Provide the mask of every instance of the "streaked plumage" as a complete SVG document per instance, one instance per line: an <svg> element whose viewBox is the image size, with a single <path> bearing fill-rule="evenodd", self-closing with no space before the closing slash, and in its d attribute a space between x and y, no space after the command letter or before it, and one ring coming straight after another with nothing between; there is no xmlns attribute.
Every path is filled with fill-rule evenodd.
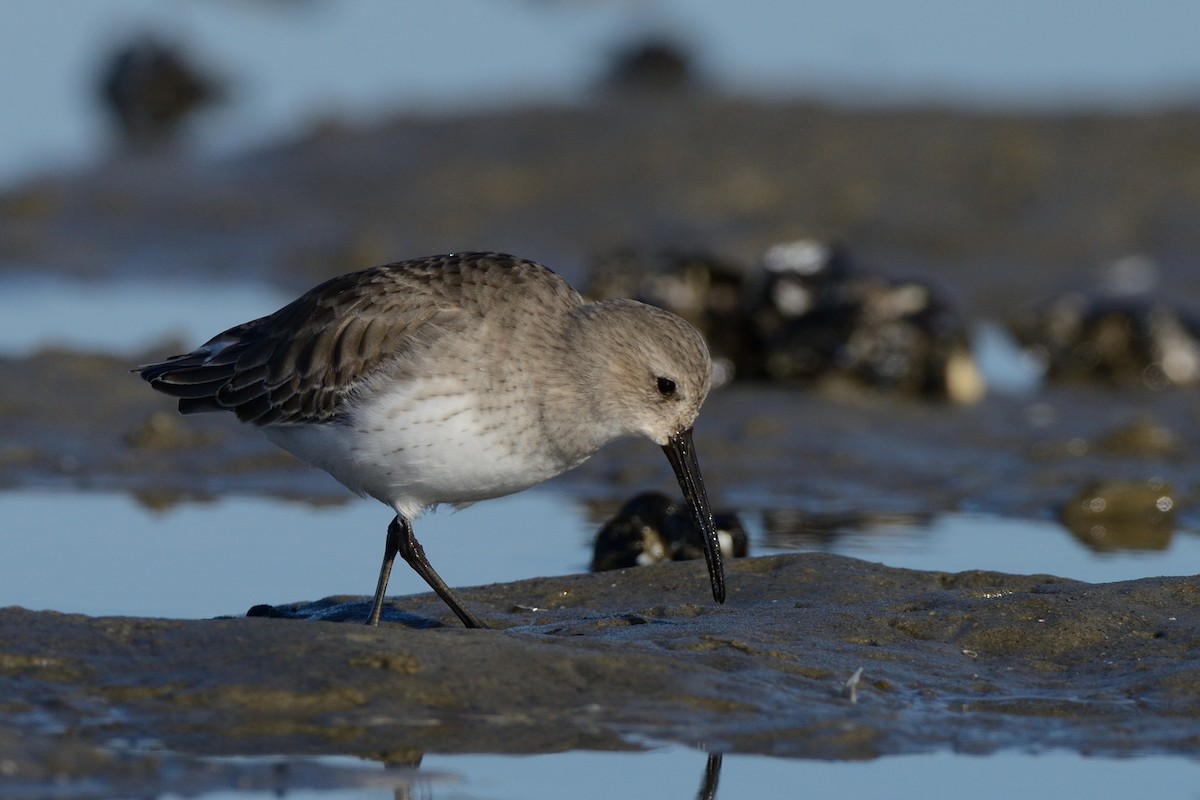
<svg viewBox="0 0 1200 800"><path fill-rule="evenodd" d="M587 303L555 273L533 262L495 253L463 253L397 263L333 278L271 315L231 328L190 353L138 368L154 388L178 398L181 413L227 410L261 429L275 443L329 473L353 491L381 500L396 511L370 621L378 620L391 561L397 549L469 626L482 624L460 605L421 554L409 522L439 502L461 505L522 490L581 463L602 445L621 436L644 435L665 448L700 526L715 541L708 504L690 443L691 427L710 386L711 368L705 343L695 330L673 314L628 300ZM708 547L714 597L724 599L719 551Z"/></svg>

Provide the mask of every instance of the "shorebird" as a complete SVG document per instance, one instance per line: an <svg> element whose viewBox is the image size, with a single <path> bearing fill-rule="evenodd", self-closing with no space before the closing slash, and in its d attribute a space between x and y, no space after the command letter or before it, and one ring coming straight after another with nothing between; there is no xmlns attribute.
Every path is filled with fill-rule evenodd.
<svg viewBox="0 0 1200 800"><path fill-rule="evenodd" d="M321 284L273 314L230 328L191 352L136 369L153 388L177 398L181 414L230 410L243 422L259 427L272 442L326 472L355 493L380 500L394 511L368 623L378 626L392 564L398 552L468 627L487 627L459 601L431 565L413 532L412 521L437 504L464 505L521 491L578 465L611 440L640 434L664 448L703 541L714 600L724 602L725 586L719 541L692 441L692 427L711 384L711 364L704 338L681 317L625 298L588 303L550 268L505 254L471 252L411 260L342 275Z"/></svg>

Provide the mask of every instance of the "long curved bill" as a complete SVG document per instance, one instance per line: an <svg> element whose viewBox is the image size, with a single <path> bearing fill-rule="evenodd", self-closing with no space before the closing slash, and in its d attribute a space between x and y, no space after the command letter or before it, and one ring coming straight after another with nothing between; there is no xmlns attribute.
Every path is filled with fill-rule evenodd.
<svg viewBox="0 0 1200 800"><path fill-rule="evenodd" d="M724 603L726 594L720 541L713 518L692 440L692 429L688 428L670 437L663 449L675 472L696 528L700 531L712 587L713 597L719 603Z"/></svg>

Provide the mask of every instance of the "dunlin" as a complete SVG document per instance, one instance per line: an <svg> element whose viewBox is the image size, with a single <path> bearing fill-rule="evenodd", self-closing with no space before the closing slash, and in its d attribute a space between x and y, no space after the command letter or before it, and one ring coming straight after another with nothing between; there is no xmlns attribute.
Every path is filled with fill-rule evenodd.
<svg viewBox="0 0 1200 800"><path fill-rule="evenodd" d="M396 263L333 278L272 314L222 332L193 352L137 368L153 388L178 398L181 414L227 410L263 431L277 445L325 471L355 493L376 498L394 510L368 624L378 625L392 564L397 553L435 590L467 627L487 627L461 604L430 564L413 533L412 520L439 503L460 507L523 490L582 463L604 444L626 436L642 435L664 448L703 541L714 599L724 602L725 587L719 542L692 442L692 426L711 384L711 362L702 336L678 316L628 299L588 303L553 271L537 263L497 253L461 253Z"/></svg>

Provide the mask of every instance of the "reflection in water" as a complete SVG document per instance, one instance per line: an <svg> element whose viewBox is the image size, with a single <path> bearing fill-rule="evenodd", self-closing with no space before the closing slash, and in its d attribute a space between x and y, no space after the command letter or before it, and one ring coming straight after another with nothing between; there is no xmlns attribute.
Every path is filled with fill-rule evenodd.
<svg viewBox="0 0 1200 800"><path fill-rule="evenodd" d="M399 774L425 774L420 771L421 763L424 757L424 753L418 750L401 750L378 754L375 758L383 763L386 773L395 772ZM426 796L424 792L416 796L413 791L415 785L420 785L410 781L410 782L396 784L393 795L394 800L412 800L419 796Z"/></svg>
<svg viewBox="0 0 1200 800"><path fill-rule="evenodd" d="M707 758L703 780L697 795L698 800L715 800L723 757L721 753L710 753Z"/></svg>
<svg viewBox="0 0 1200 800"><path fill-rule="evenodd" d="M1110 481L1090 484L1061 510L1058 521L1001 518L985 514L953 513L934 514L808 514L794 509L765 511L759 516L744 514L757 554L817 550L905 568L954 572L977 569L1018 574L1048 574L1094 582L1125 580L1155 575L1185 575L1200 571L1200 539L1185 527L1178 527L1174 512L1177 504L1170 488L1161 481L1133 482Z"/></svg>
<svg viewBox="0 0 1200 800"><path fill-rule="evenodd" d="M446 772L437 770L427 771L421 769L424 753L417 751L400 750L393 752L376 754L370 760L383 763L384 773L394 781L393 800L413 800L418 797L433 797L429 793L436 784L446 782ZM697 800L715 800L722 766L723 753L708 753L697 795ZM623 794L620 786L614 784L598 786L591 784L598 794L617 796ZM638 758L634 753L610 754L629 758ZM470 797L477 796L469 791L455 796ZM481 775L477 774L466 783L480 780ZM692 750L680 752L690 758ZM560 759L570 754L559 754ZM576 751L582 755L587 751ZM486 775L486 767L482 772Z"/></svg>
<svg viewBox="0 0 1200 800"><path fill-rule="evenodd" d="M1194 788L1200 768L1193 759L1157 757L1133 759L1106 759L1059 751L1037 754L1007 752L985 757L943 752L851 762L730 756L733 771L724 776L729 797L794 798L800 785L815 797L890 797L899 800L962 795L962 786L971 786L972 800L1007 800L1013 797L1046 795L1045 787L1070 783L1081 797L1138 796L1148 784L1156 787L1155 800L1195 800ZM378 776L374 785L347 781L342 792L329 782L316 784L330 800L388 796L372 790L393 785L394 797L403 799L445 797L473 800L501 797L520 797L529 800L569 797L687 797L678 782L693 780L697 752L680 747L647 751L622 753L583 751L515 757L492 755L431 756L426 760L435 766L408 777L409 785L399 783L406 773ZM723 755L709 754L697 798L716 798ZM293 780L277 796L291 796L308 785ZM251 799L246 789L260 787L252 784L238 792L223 792L221 797Z"/></svg>
<svg viewBox="0 0 1200 800"><path fill-rule="evenodd" d="M205 757L155 748L142 751L115 746L112 751L97 749L90 764L74 761L80 754L69 746L58 754L59 771L44 779L22 777L22 770L37 766L25 763L12 774L0 772L0 797L180 797L235 800L269 797L318 796L335 800L392 795L397 798L431 797L435 784L449 784L452 775L445 771L420 771L411 768L375 769L350 756L261 756Z"/></svg>
<svg viewBox="0 0 1200 800"><path fill-rule="evenodd" d="M1120 551L1164 551L1168 549L1173 531L1172 527L1153 524L1140 525L1132 524L1128 521L1119 521L1106 524L1088 524L1080 525L1063 522L1075 539L1091 550L1098 553L1108 553Z"/></svg>
<svg viewBox="0 0 1200 800"><path fill-rule="evenodd" d="M818 514L806 513L797 509L774 509L763 512L762 519L765 546L788 550L803 549L829 549L844 535L877 532L891 532L898 528L914 528L927 525L933 517L929 514L880 514L847 512Z"/></svg>
<svg viewBox="0 0 1200 800"><path fill-rule="evenodd" d="M219 496L207 502L149 495L134 499L124 494L22 490L0 492L0 604L87 614L194 618L243 613L253 605L344 594L362 583L362 550L375 547L373 505L360 500L320 507L268 498ZM1083 547L1058 521L1004 518L986 514L810 514L795 510L742 513L755 556L816 550L904 568L943 571L982 570L1023 574L1047 574L1093 582L1200 573L1200 537L1185 524L1176 530L1133 526L1143 540L1135 549L1126 534L1105 528L1107 542L1122 541L1120 548ZM465 585L504 582L536 575L551 576L586 571L598 522L590 521L579 504L557 492L537 491L493 502L487 524L448 514L427 516L430 556L455 563L455 579ZM57 518L89 519L86 530L47 524ZM397 586L396 595L425 590L416 575ZM500 547L495 542L506 537L519 537L522 548ZM1153 534L1162 537L1160 550L1149 546ZM181 559L190 569L178 571Z"/></svg>
<svg viewBox="0 0 1200 800"><path fill-rule="evenodd" d="M1076 539L1095 552L1104 553L1126 550L1161 551L1168 549L1176 525L1174 492L1160 478L1147 481L1098 481L1086 485L1060 511L1060 520Z"/></svg>

